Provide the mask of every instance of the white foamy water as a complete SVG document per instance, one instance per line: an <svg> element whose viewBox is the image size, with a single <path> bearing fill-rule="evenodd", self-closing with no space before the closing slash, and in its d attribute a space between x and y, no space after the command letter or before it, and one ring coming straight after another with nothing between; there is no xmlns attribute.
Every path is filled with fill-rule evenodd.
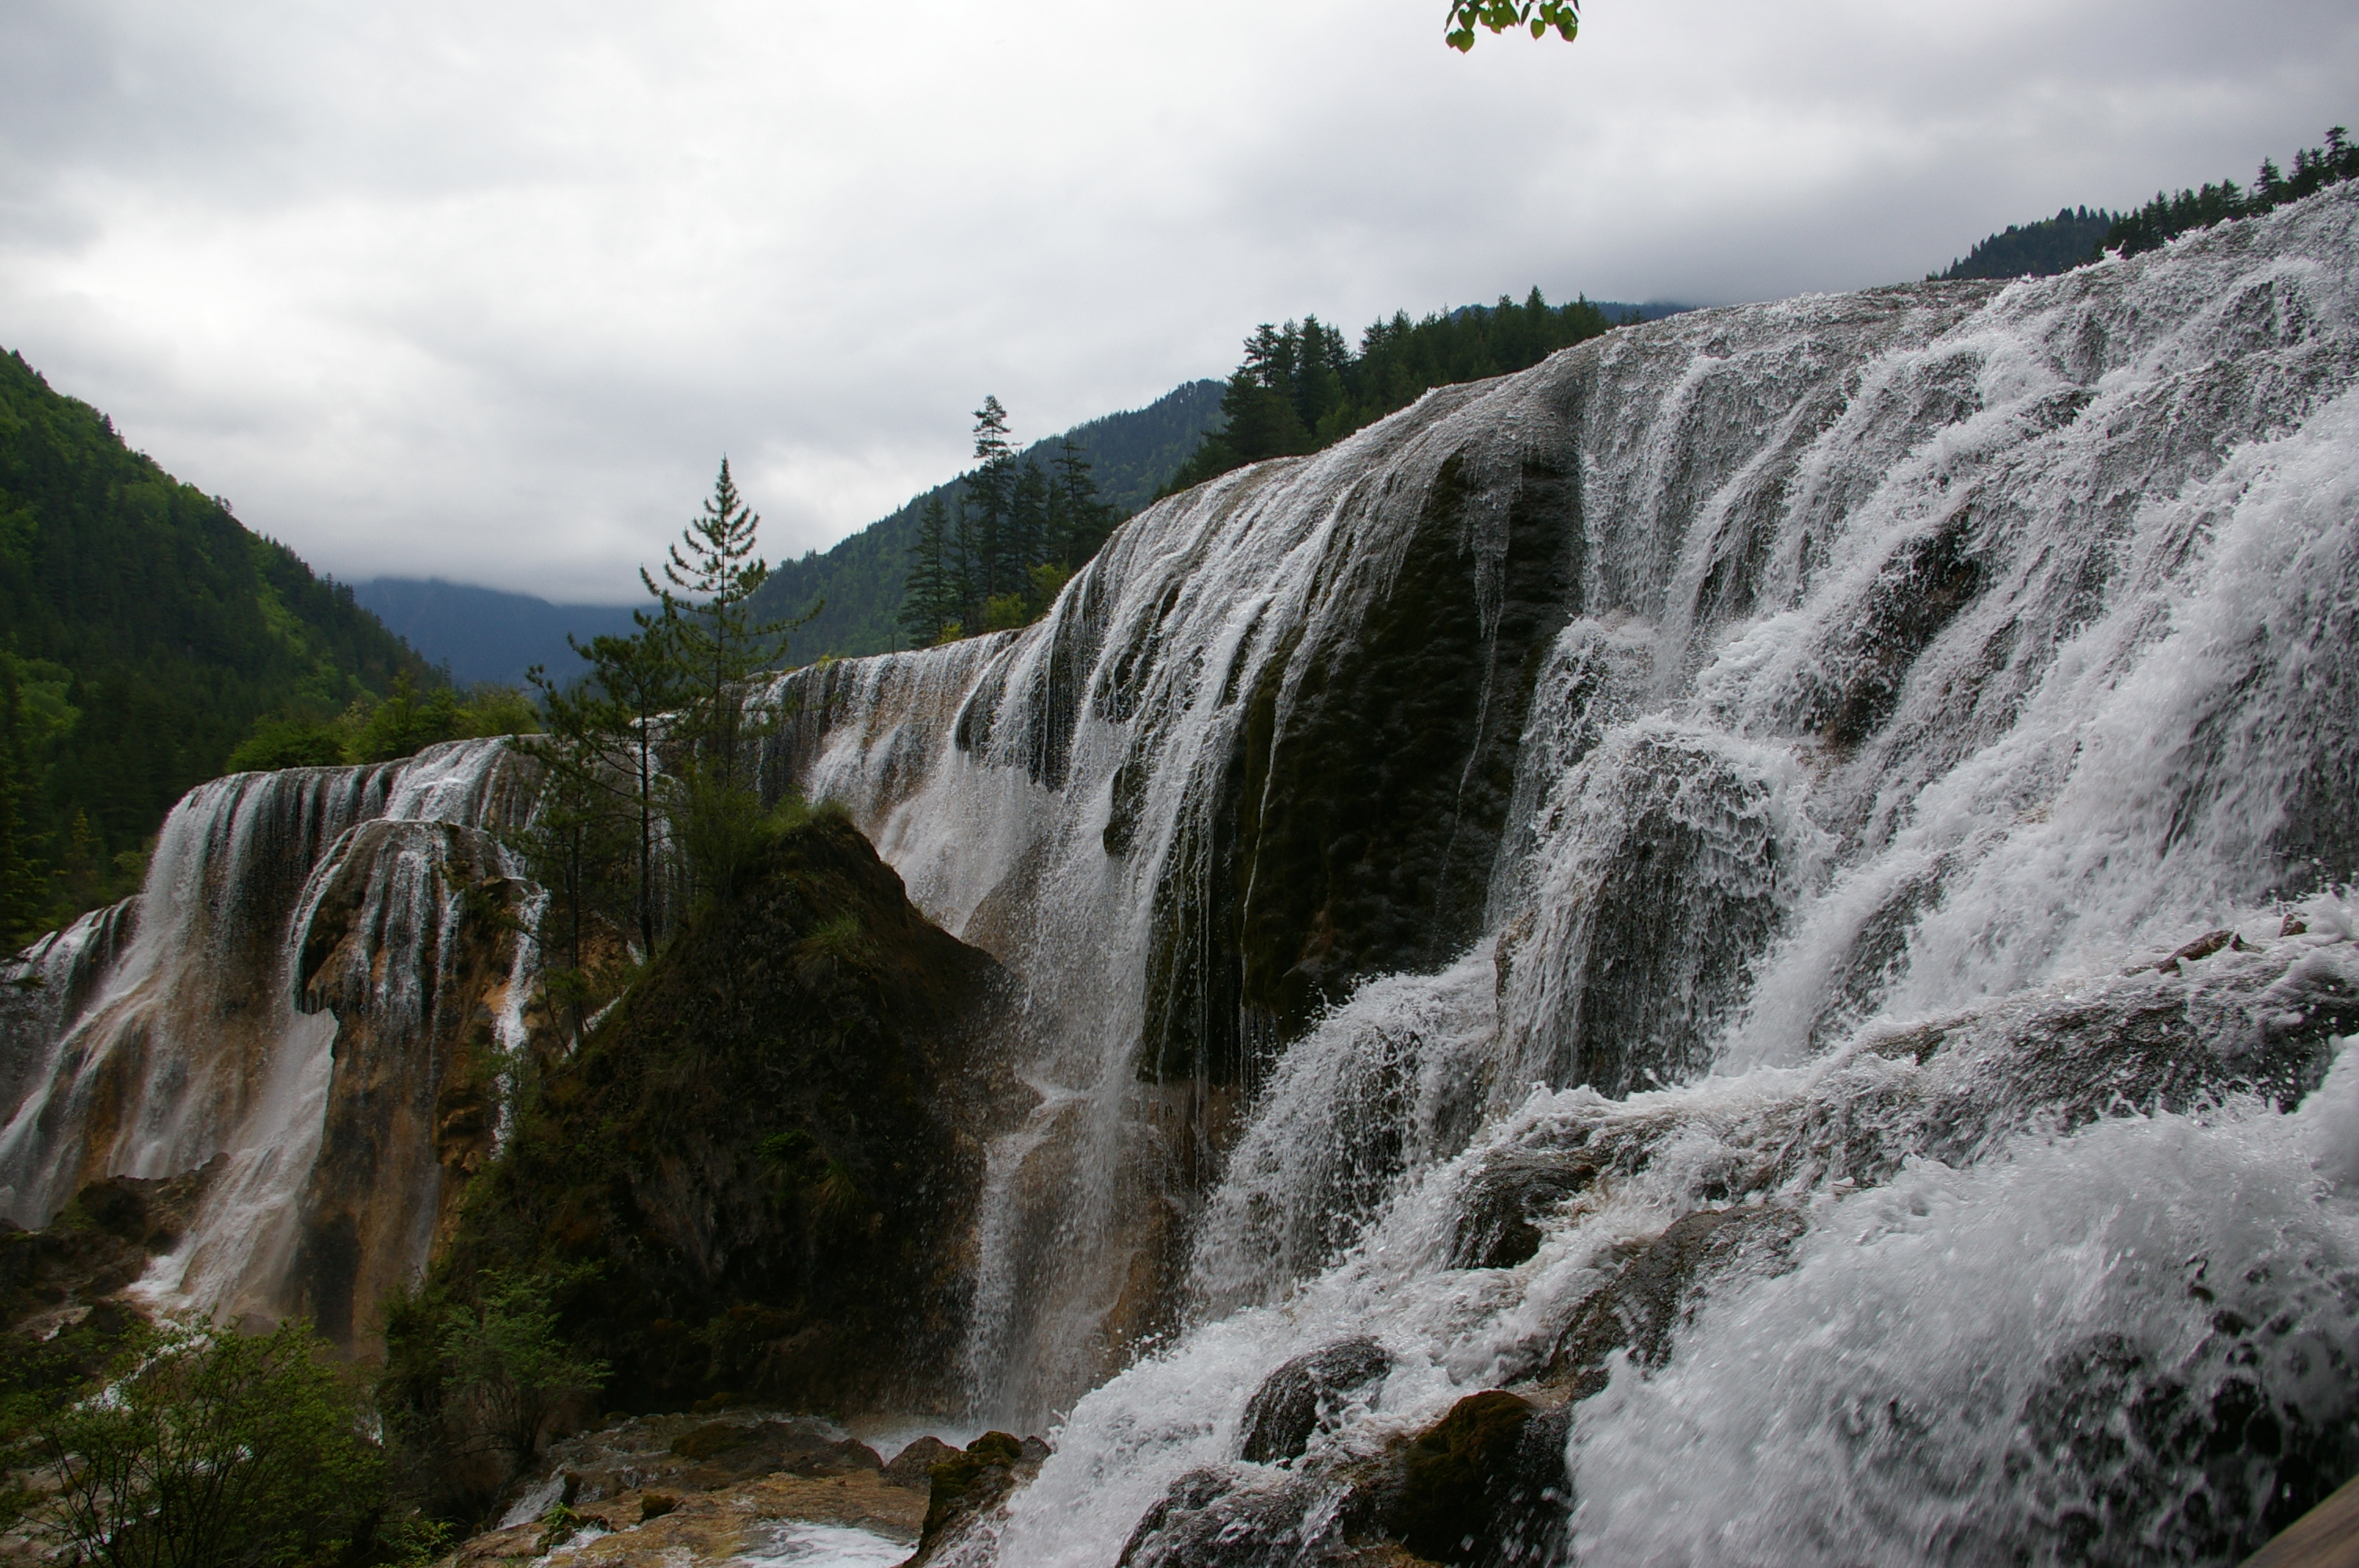
<svg viewBox="0 0 2359 1568"><path fill-rule="evenodd" d="M854 1528L795 1521L761 1527L766 1538L760 1551L747 1552L734 1561L752 1568L896 1568L910 1555L910 1547Z"/></svg>
<svg viewBox="0 0 2359 1568"><path fill-rule="evenodd" d="M2316 1168L2355 1134L2325 1073L2354 978L2339 902L2315 897L2280 937L2288 904L2351 875L2359 708L2359 411L2353 197L2346 191L2143 257L2006 287L1931 287L1700 313L1582 346L1522 376L1442 394L1319 458L1264 465L1146 514L1030 632L801 676L793 776L849 804L930 911L1017 968L1034 989L1023 1061L1040 1108L1002 1136L985 1203L977 1395L999 1418L1060 1420L1057 1454L959 1561L1108 1564L1175 1480L1207 1467L1310 1532L1338 1454L1375 1455L1475 1389L1532 1385L1582 1302L1680 1216L1726 1206L1775 1206L1802 1228L1779 1267L1698 1287L1658 1365L1621 1360L1575 1414L1569 1552L1583 1562L2229 1560L2264 1537L2282 1498L2356 1465L2347 1202ZM1276 799L1249 793L1317 723L1321 683L1374 643L1446 494L1493 658L1531 670L1493 855L1462 834L1449 853L1486 858L1483 916L1451 957L1357 981L1299 1033L1218 1011L1253 990L1252 919ZM1384 1342L1393 1372L1296 1472L1236 1460L1245 1401L1280 1362L1362 1333ZM1546 1214L1538 1254L1508 1270L1452 1266L1483 1169L1582 1160L1607 1174ZM1561 616L1534 653L1512 650L1531 514L1546 497ZM1174 994L1257 1052L1248 1071L1159 1070ZM1126 1338L1158 1204L1181 1238L1156 1336ZM1237 1527L1222 1562L1306 1561ZM2234 944L2156 971L2176 947L2223 927ZM1468 676L1462 708L1496 703L1501 687Z"/></svg>
<svg viewBox="0 0 2359 1568"><path fill-rule="evenodd" d="M1329 451L1234 473L1133 519L1034 628L787 676L771 780L842 801L929 914L1010 967L1024 997L996 1065L1021 1102L987 1126L963 1378L974 1425L1056 1429L1040 1475L944 1561L1110 1565L1176 1483L1237 1503L1215 1552L1168 1513L1138 1548L1240 1563L1309 1562L1354 1519L1351 1476L1475 1390L1571 1392L1560 1557L1602 1563L2232 1561L2359 1462L2353 1224L2359 969L2341 886L2359 872L2359 196L2347 189L2054 280L1920 287L1696 313L1614 333L1501 381L1444 390ZM95 1019L212 936L203 899L175 892L36 954L60 978L12 1028L17 1103L0 1156L19 1207L102 1164L166 1170L219 1149L297 1167L320 1044L249 1051L203 1095L165 1090L168 1055L114 1053L131 1113L60 1141ZM1283 1468L1239 1459L1245 1401L1287 1360L1364 1335L1390 1357ZM360 782L316 783L273 888L290 910ZM227 780L156 888L176 889L240 842ZM1571 1326L1609 1299L1653 1325L1583 1371ZM1670 1226L1756 1240L1647 1275ZM418 798L480 803L476 783L418 768Z"/></svg>
<svg viewBox="0 0 2359 1568"><path fill-rule="evenodd" d="M0 1210L23 1226L42 1225L85 1182L110 1174L163 1177L223 1160L180 1245L139 1283L143 1294L166 1308L276 1316L292 1307L291 1282L333 1078L337 1018L302 1006L296 973L315 911L358 836L383 823L354 915L369 950L349 1003L397 1035L430 1031L430 1004L448 967L462 900L441 873L455 841L446 832L405 830L400 824L448 824L468 835L473 853L497 860L501 853L482 830L520 819L530 801L502 742L448 742L401 763L231 775L194 789L168 817L140 895L90 915L30 950L19 968L43 983L15 994L6 1033L11 1075L26 1087L0 1130ZM422 1267L437 1193L414 1189L386 1192L386 1211L408 1216L391 1271ZM440 1181L429 1155L421 1180Z"/></svg>

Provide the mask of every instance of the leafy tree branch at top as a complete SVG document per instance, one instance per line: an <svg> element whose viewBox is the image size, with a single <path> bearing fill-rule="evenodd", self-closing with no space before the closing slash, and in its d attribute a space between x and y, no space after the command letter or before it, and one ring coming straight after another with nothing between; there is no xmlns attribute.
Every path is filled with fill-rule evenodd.
<svg viewBox="0 0 2359 1568"><path fill-rule="evenodd" d="M1536 40L1553 29L1568 43L1576 38L1580 23L1576 0L1452 0L1448 15L1444 42L1464 53L1473 48L1478 26L1495 34L1527 28Z"/></svg>

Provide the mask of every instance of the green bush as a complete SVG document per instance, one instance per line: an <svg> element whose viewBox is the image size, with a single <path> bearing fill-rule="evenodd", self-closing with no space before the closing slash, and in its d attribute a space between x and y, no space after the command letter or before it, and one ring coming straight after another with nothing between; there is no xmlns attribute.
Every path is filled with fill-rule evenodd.
<svg viewBox="0 0 2359 1568"><path fill-rule="evenodd" d="M606 1380L605 1364L577 1356L559 1330L553 1296L586 1286L592 1271L576 1269L544 1276L485 1271L462 1290L439 1285L398 1294L386 1303L386 1360L375 1394L391 1442L430 1512L470 1519L487 1507L510 1479L533 1462L543 1430L564 1405L595 1392Z"/></svg>
<svg viewBox="0 0 2359 1568"><path fill-rule="evenodd" d="M267 716L257 721L246 739L236 747L226 762L228 772L265 771L296 767L341 765L346 762L343 739L333 724L325 720L297 716Z"/></svg>
<svg viewBox="0 0 2359 1568"><path fill-rule="evenodd" d="M371 1546L386 1503L381 1451L363 1433L355 1402L307 1325L290 1322L266 1337L245 1337L201 1321L190 1325L138 1325L128 1334L97 1391L78 1400L60 1399L27 1421L27 1448L62 1479L59 1493L35 1511L33 1524L68 1561L121 1568L277 1568L343 1557Z"/></svg>
<svg viewBox="0 0 2359 1568"><path fill-rule="evenodd" d="M539 730L538 712L529 696L513 687L484 685L463 693L444 686L421 694L407 672L395 677L391 693L381 700L364 694L335 718L310 709L288 709L261 717L228 758L227 772L386 762L410 756L429 745L451 740L530 733Z"/></svg>

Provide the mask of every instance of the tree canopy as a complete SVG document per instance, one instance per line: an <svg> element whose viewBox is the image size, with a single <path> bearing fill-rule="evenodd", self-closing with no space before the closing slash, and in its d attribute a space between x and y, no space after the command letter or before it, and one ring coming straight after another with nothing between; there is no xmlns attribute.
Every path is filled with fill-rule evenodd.
<svg viewBox="0 0 2359 1568"><path fill-rule="evenodd" d="M2231 179L2180 190L2175 197L2162 190L2139 210L2116 216L2104 236L2102 248L2129 254L2158 248L2180 233L2224 221L2257 215L2281 204L2304 198L2331 184L2359 177L2359 146L2348 142L2346 127L2336 125L2326 131L2324 146L2296 151L2288 176L2271 159L2263 160L2249 190Z"/></svg>
<svg viewBox="0 0 2359 1568"><path fill-rule="evenodd" d="M1535 287L1521 306L1504 295L1492 307L1468 307L1412 320L1405 311L1367 327L1354 353L1340 330L1310 316L1278 326L1264 322L1245 342L1245 359L1231 377L1222 405L1224 419L1170 479L1165 493L1173 493L1252 461L1316 451L1413 402L1432 387L1511 373L1621 324L1584 299L1552 307Z"/></svg>

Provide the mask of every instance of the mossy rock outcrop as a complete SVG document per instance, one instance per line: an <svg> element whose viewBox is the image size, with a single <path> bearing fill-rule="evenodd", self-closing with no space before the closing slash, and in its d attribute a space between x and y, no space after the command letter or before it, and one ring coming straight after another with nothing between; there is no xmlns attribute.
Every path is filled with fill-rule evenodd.
<svg viewBox="0 0 2359 1568"><path fill-rule="evenodd" d="M981 1119L990 1098L971 1045L1004 997L1006 976L990 957L941 932L909 903L900 881L849 823L825 815L785 835L743 879L732 899L696 916L656 957L614 1013L568 1059L543 1065L538 1087L523 1096L503 1154L477 1176L429 1289L464 1294L486 1274L530 1270L574 1281L560 1295L560 1326L579 1349L611 1364L603 1403L624 1410L680 1409L717 1390L803 1410L946 1406L964 1305L961 1249L981 1169Z"/></svg>

